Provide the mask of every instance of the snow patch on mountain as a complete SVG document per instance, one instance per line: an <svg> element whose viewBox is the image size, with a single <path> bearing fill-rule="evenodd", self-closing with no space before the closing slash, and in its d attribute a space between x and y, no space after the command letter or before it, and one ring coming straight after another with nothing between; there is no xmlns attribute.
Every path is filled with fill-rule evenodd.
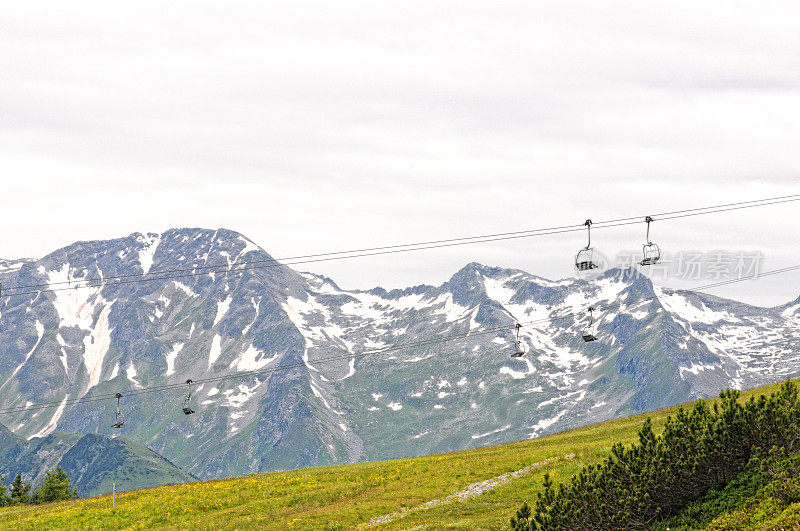
<svg viewBox="0 0 800 531"><path fill-rule="evenodd" d="M109 315L115 300L104 305L90 334L83 339L84 349L83 357L84 365L89 375L89 381L84 393L99 383L102 373L104 360L111 344L111 337L113 330L110 325L109 320ZM102 297L98 296L98 301L104 302Z"/></svg>
<svg viewBox="0 0 800 531"><path fill-rule="evenodd" d="M472 309L459 305L453 300L453 296L449 293L445 293L436 298L431 305L433 307L442 306L433 311L434 314L445 316L445 322L455 322L463 319L471 313Z"/></svg>
<svg viewBox="0 0 800 531"><path fill-rule="evenodd" d="M264 383L260 380L256 379L254 385L250 386L243 383L238 385L235 389L231 389L225 390L222 394L226 397L228 406L235 408L240 408L255 395L255 391Z"/></svg>
<svg viewBox="0 0 800 531"><path fill-rule="evenodd" d="M104 304L103 298L99 295L100 289L70 289L53 292L54 298L53 304L59 317L59 327L76 327L88 331L92 328L94 312L97 304ZM69 263L64 263L60 269L46 272L48 283L59 284L68 286L73 282L83 280L86 276L76 277L71 274ZM94 298L94 303L90 301Z"/></svg>
<svg viewBox="0 0 800 531"><path fill-rule="evenodd" d="M628 283L620 280L616 277L611 277L598 280L595 285L599 290L595 298L602 301L609 300L616 300L619 295L628 287Z"/></svg>
<svg viewBox="0 0 800 531"><path fill-rule="evenodd" d="M65 372L65 374L69 374L68 363L68 358L66 350L67 344L59 332L56 335L56 340L61 348L61 354L59 358L61 362Z"/></svg>
<svg viewBox="0 0 800 531"><path fill-rule="evenodd" d="M175 373L175 362L177 357L184 347L184 343L175 343L173 346L171 351L166 354L165 359L167 366L165 376L170 376Z"/></svg>
<svg viewBox="0 0 800 531"><path fill-rule="evenodd" d="M505 310L518 322L526 322L548 318L550 314L550 309L545 305L530 300L523 303L513 303L512 300L517 294L516 290L505 285L510 281L516 279L522 274L515 274L508 277L504 277L499 279L482 276L485 290L488 297L502 305ZM477 310L472 319L477 315Z"/></svg>
<svg viewBox="0 0 800 531"><path fill-rule="evenodd" d="M492 431L481 434L474 435L470 435L473 440L487 437L505 431L511 427L511 425L507 425Z"/></svg>
<svg viewBox="0 0 800 531"><path fill-rule="evenodd" d="M701 364L693 363L688 367L683 366L679 367L679 373L681 378L685 379L685 373L690 373L694 375L698 375L702 371L709 370L713 370L721 367L715 364Z"/></svg>
<svg viewBox="0 0 800 531"><path fill-rule="evenodd" d="M255 314L253 320L247 325L245 327L242 331L242 335L246 335L250 329L256 322L259 316L259 308L261 301L261 297L258 297L258 301L256 301L256 297L251 297L251 302L253 306Z"/></svg>
<svg viewBox="0 0 800 531"><path fill-rule="evenodd" d="M221 337L219 334L215 334L214 338L212 339L212 343L209 351L208 366L210 370L221 354Z"/></svg>
<svg viewBox="0 0 800 531"><path fill-rule="evenodd" d="M243 247L239 252L234 262L238 262L239 258L243 257L251 252L255 252L262 251L260 247L249 239L243 236L239 236L238 240L244 243Z"/></svg>
<svg viewBox="0 0 800 531"><path fill-rule="evenodd" d="M27 353L23 362L15 368L15 369L12 373L11 377L14 377L19 371L28 361L35 351L41 342L44 334L45 329L43 324L37 319L35 322L35 328L37 332L37 339L35 343L31 349Z"/></svg>
<svg viewBox="0 0 800 531"><path fill-rule="evenodd" d="M45 437L56 430L58 423L64 412L69 395L67 395L62 400L60 404L47 424L38 432L28 437L28 440L39 437Z"/></svg>
<svg viewBox="0 0 800 531"><path fill-rule="evenodd" d="M516 277L516 275L499 279L489 277L481 275L481 277L487 296L492 299L504 305L507 304L516 293L516 289L505 287L506 282Z"/></svg>
<svg viewBox="0 0 800 531"><path fill-rule="evenodd" d="M429 359L435 356L437 354L433 353L425 356L415 356L403 360L404 363L415 363Z"/></svg>
<svg viewBox="0 0 800 531"><path fill-rule="evenodd" d="M628 315L632 318L638 320L642 320L650 316L650 312L649 312L645 310L641 310L639 311L628 311L627 314Z"/></svg>
<svg viewBox="0 0 800 531"><path fill-rule="evenodd" d="M319 373L318 369L310 364L308 350L316 345L314 343L322 343L333 340L339 347L352 354L355 343L346 339L347 330L332 320L330 310L322 304L312 294L308 294L305 302L290 296L281 306L286 314L305 339L306 344L303 356L304 365L309 369ZM310 325L308 319L313 318L319 321L321 316L324 324L320 325Z"/></svg>
<svg viewBox="0 0 800 531"><path fill-rule="evenodd" d="M684 296L678 292L674 292L658 287L654 287L655 292L663 306L671 313L675 314L685 321L690 322L708 324L713 324L723 320L733 322L739 321L736 317L724 311L719 312L711 310L698 300L696 304L689 300Z"/></svg>
<svg viewBox="0 0 800 531"><path fill-rule="evenodd" d="M182 283L177 281L172 281L175 288L183 292L190 297L198 297L199 295L186 285Z"/></svg>
<svg viewBox="0 0 800 531"><path fill-rule="evenodd" d="M321 389L312 381L310 384L311 389L313 394L322 401L323 405L328 409L339 415L343 415L343 413L336 410L332 407L324 396Z"/></svg>
<svg viewBox="0 0 800 531"><path fill-rule="evenodd" d="M347 374L339 379L339 381L345 380L345 379L349 378L355 374L355 358L351 358L349 362L349 369Z"/></svg>
<svg viewBox="0 0 800 531"><path fill-rule="evenodd" d="M506 366L502 366L499 371L500 374L506 374L510 376L514 379L523 379L526 377L527 373L519 371L516 371Z"/></svg>
<svg viewBox="0 0 800 531"><path fill-rule="evenodd" d="M386 316L385 310L380 308L380 304L388 308L385 299L365 293L354 293L350 295L356 300L345 303L340 307L340 311L346 315L370 321L377 325L385 324L391 321Z"/></svg>
<svg viewBox="0 0 800 531"><path fill-rule="evenodd" d="M578 390L573 392L568 392L562 395L559 395L547 400L542 402L537 405L537 409L540 409L544 407L566 399L571 397L578 396L573 402L577 402L583 399L586 395L587 391L585 390Z"/></svg>
<svg viewBox="0 0 800 531"><path fill-rule="evenodd" d="M147 234L140 237L138 241L145 245L138 251L139 261L144 274L148 274L154 262L154 255L161 241L161 236L157 234Z"/></svg>
<svg viewBox="0 0 800 531"><path fill-rule="evenodd" d="M800 303L798 303L788 307L781 312L781 316L785 318L789 318L795 316L795 315L800 309Z"/></svg>
<svg viewBox="0 0 800 531"><path fill-rule="evenodd" d="M281 354L275 354L269 358L261 351L250 344L244 352L234 359L230 366L231 368L235 368L240 371L257 371L262 369L278 358Z"/></svg>
<svg viewBox="0 0 800 531"><path fill-rule="evenodd" d="M562 306L564 307L564 312L567 312L575 314L580 314L585 313L595 299L594 297L591 297L581 291L577 291L569 294L564 298Z"/></svg>
<svg viewBox="0 0 800 531"><path fill-rule="evenodd" d="M308 293L305 301L289 296L282 305L284 311L292 322L303 334L306 338L308 347L314 344L311 340L325 340L326 338L322 332L323 326L311 326L307 324L307 317L318 315L322 317L325 322L331 322L331 317L329 309L324 305L318 302L316 297Z"/></svg>
<svg viewBox="0 0 800 531"><path fill-rule="evenodd" d="M135 378L138 376L138 373L133 362L131 362L126 370L126 376L129 381L137 388L142 388L142 384Z"/></svg>
<svg viewBox="0 0 800 531"><path fill-rule="evenodd" d="M212 326L217 326L222 319L229 310L233 299L230 295L224 299L220 301L217 301L217 312Z"/></svg>
<svg viewBox="0 0 800 531"><path fill-rule="evenodd" d="M543 419L533 425L529 426L533 431L528 434L528 438L537 438L543 431L552 426L562 418L568 411L561 411L556 415L547 419Z"/></svg>

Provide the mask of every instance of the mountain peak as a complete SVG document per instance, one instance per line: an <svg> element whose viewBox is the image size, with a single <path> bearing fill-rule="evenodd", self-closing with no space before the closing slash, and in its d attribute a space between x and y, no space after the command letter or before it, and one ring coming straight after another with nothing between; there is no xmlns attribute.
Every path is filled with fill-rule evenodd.
<svg viewBox="0 0 800 531"><path fill-rule="evenodd" d="M517 275L523 275L528 278L545 280L518 269L512 269L495 266L484 265L477 262L470 262L464 266L451 277L450 281L463 281L474 277L481 276L495 279L511 277Z"/></svg>
<svg viewBox="0 0 800 531"><path fill-rule="evenodd" d="M628 292L628 297L633 298L654 297L655 293L653 284L650 278L634 267L629 267L625 268L613 268L606 271L598 277L598 280L603 280L612 279L629 285Z"/></svg>

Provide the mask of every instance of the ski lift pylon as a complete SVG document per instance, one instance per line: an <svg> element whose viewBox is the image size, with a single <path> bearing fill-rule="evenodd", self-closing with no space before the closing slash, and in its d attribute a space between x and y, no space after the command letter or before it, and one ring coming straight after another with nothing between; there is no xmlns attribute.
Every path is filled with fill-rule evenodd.
<svg viewBox="0 0 800 531"><path fill-rule="evenodd" d="M594 334L593 327L593 314L594 308L589 306L588 310L590 318L589 324L587 328L583 331L582 336L583 341L588 343L597 340L597 338Z"/></svg>
<svg viewBox="0 0 800 531"><path fill-rule="evenodd" d="M125 423L125 419L123 414L120 408L120 401L123 395L120 393L116 393L115 397L116 399L116 405L115 420L114 424L112 424L111 428L119 429L123 427Z"/></svg>
<svg viewBox="0 0 800 531"><path fill-rule="evenodd" d="M191 379L187 379L186 383L187 385L187 395L182 404L182 410L185 415L189 415L195 413L190 404L191 400L191 386L193 382Z"/></svg>
<svg viewBox="0 0 800 531"><path fill-rule="evenodd" d="M516 348L514 353L512 354L512 358L519 358L525 355L525 352L520 341L520 334L521 324L516 323L516 339L515 344Z"/></svg>
<svg viewBox="0 0 800 531"><path fill-rule="evenodd" d="M590 228L592 224L591 219L587 219L584 224L587 229L588 242L586 247L578 252L575 257L575 268L579 271L584 271L599 268L598 264L593 259L593 254L594 250L591 246L591 237Z"/></svg>
<svg viewBox="0 0 800 531"><path fill-rule="evenodd" d="M649 235L650 231L650 224L654 219L650 216L646 216L645 220L647 225L647 229L646 242L643 246L643 258L640 263L642 266L653 265L657 263L661 257L660 247L655 243L650 241Z"/></svg>

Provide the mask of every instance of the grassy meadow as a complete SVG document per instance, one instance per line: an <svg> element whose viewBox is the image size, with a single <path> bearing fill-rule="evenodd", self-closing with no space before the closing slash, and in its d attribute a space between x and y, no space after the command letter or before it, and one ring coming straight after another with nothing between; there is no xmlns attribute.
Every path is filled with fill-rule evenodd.
<svg viewBox="0 0 800 531"><path fill-rule="evenodd" d="M277 472L119 493L113 510L111 495L40 506L25 506L0 509L0 529L138 529L143 528L194 529L382 529L508 529L508 520L522 503L534 501L544 473L549 472L556 482L567 479L584 465L596 462L607 456L614 442L630 443L637 439L637 431L646 417L652 418L657 428L678 406L647 414L593 425L536 439L465 451L413 458ZM533 471L477 496L420 510L419 505L450 496L471 484L520 470L535 464ZM374 518L414 507L418 508L388 522L370 527L368 523ZM743 393L743 398L774 391L776 384Z"/></svg>

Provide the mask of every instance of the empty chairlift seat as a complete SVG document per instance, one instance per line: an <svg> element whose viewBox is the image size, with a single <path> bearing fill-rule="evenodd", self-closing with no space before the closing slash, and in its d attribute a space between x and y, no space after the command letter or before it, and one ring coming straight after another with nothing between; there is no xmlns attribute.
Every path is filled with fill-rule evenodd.
<svg viewBox="0 0 800 531"><path fill-rule="evenodd" d="M588 310L590 318L588 326L583 330L582 334L582 338L584 342L590 342L598 340L594 333L593 313L594 309L592 306Z"/></svg>
<svg viewBox="0 0 800 531"><path fill-rule="evenodd" d="M592 223L591 219L587 219L584 224L587 228L588 241L587 246L578 252L575 257L575 268L579 271L584 271L599 268L598 262L594 258L594 250L591 246L591 239L590 228Z"/></svg>
<svg viewBox="0 0 800 531"><path fill-rule="evenodd" d="M520 332L521 326L518 322L516 325L516 332L515 351L512 355L512 358L519 358L524 356L525 352L522 346L520 339Z"/></svg>
<svg viewBox="0 0 800 531"><path fill-rule="evenodd" d="M649 235L650 231L650 224L654 219L648 215L645 219L647 226L646 242L643 246L643 258L640 263L642 266L655 265L661 258L661 252L659 246L655 243L650 241Z"/></svg>
<svg viewBox="0 0 800 531"><path fill-rule="evenodd" d="M191 407L191 384L194 382L190 379L186 380L187 388L187 395L182 404L182 412L186 415L190 415L196 413Z"/></svg>
<svg viewBox="0 0 800 531"><path fill-rule="evenodd" d="M116 403L115 422L111 426L112 428L119 429L123 427L125 423L125 418L121 411L120 405L120 401L123 395L120 393L116 393L115 397L116 399Z"/></svg>

